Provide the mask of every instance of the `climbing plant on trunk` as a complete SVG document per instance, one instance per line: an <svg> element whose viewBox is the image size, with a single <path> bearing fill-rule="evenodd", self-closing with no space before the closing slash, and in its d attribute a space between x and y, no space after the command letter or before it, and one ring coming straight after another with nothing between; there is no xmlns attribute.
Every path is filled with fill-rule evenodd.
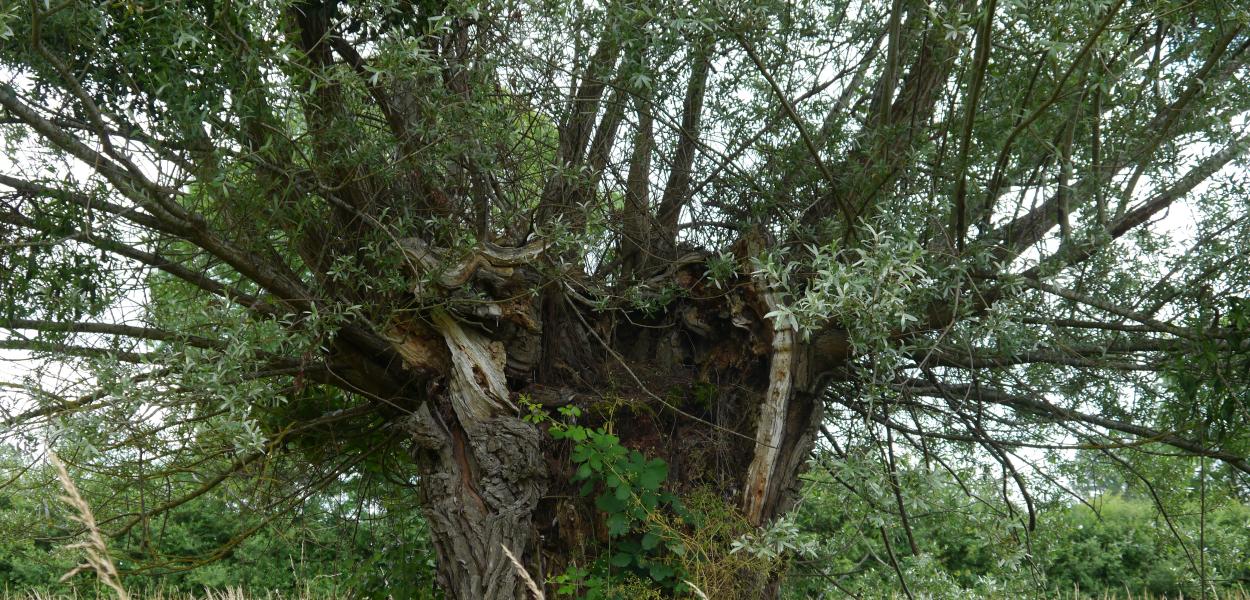
<svg viewBox="0 0 1250 600"><path fill-rule="evenodd" d="M85 469L112 463L155 498L136 506L106 506L105 532L150 540L152 519L213 487L258 477L266 511L283 512L329 481L366 474L419 493L437 551L441 586L453 598L518 598L600 558L624 524L609 525L599 493L634 494L630 477L596 480L561 422L533 414L571 414L647 471L657 514L691 493L715 497L753 527L765 527L791 508L816 437L836 448L839 422L862 420L928 457L949 442L976 445L1022 483L1014 448L1068 435L1122 453L1124 436L1147 439L1246 470L1244 428L1222 427L1214 438L1173 419L1165 374L1186 351L1241 352L1237 328L1209 315L1222 299L1246 294L1246 190L1248 15L1212 2L734 2L306 1L150 3L13 2L0 9L0 121L7 147L0 169L1 348L48 361L6 399L5 433L53 435L65 460ZM741 598L777 594L780 571L768 568L739 578ZM184 496L158 492L167 479L195 483ZM1183 231L1162 217L1183 208L1194 227ZM1145 390L1150 401L1125 404L1128 390Z"/></svg>

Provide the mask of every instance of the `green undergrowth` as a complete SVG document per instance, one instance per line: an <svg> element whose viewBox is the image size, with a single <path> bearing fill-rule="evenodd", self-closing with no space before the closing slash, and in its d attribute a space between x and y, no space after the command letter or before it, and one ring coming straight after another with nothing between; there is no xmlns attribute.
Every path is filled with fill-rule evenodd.
<svg viewBox="0 0 1250 600"><path fill-rule="evenodd" d="M611 417L598 427L577 424L583 410L573 406L561 407L554 416L535 404L528 404L530 422L548 424L548 434L571 445L570 458L579 495L593 504L607 532L608 543L549 579L558 597L613 600L680 597L741 598L758 597L760 587L771 578L782 575L782 553L756 550L746 541L752 529L740 513L707 489L678 496L668 486L669 467L665 461L626 447L614 433Z"/></svg>
<svg viewBox="0 0 1250 600"><path fill-rule="evenodd" d="M227 588L218 590L207 589L198 593L165 592L131 593L132 600L320 600L353 599L362 597L349 591L329 592L325 591L289 593L266 591L250 591L239 588ZM1104 592L1100 594L1086 594L1077 589L1065 594L1043 595L966 595L967 600L1179 600L1189 599L1196 600L1201 596L1154 594L1146 592ZM0 590L0 600L105 600L114 598L105 591L85 588L68 591L30 590ZM637 578L623 581L615 590L617 597L633 600L645 600L649 598L669 598ZM1206 600L1250 600L1250 594L1243 590L1235 590L1209 594ZM865 600L906 600L906 596L895 592L861 596ZM915 594L916 599L927 599L932 597L922 594ZM828 598L840 598L844 596L827 595Z"/></svg>

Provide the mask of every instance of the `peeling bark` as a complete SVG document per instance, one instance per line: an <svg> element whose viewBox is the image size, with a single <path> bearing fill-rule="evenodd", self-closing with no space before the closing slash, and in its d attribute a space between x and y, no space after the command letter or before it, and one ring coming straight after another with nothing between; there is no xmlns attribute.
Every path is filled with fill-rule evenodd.
<svg viewBox="0 0 1250 600"><path fill-rule="evenodd" d="M509 600L526 598L525 587L507 553L521 558L531 543L532 516L546 489L546 468L540 448L540 431L518 417L509 399L504 371L506 362L503 345L459 324L444 311L433 312L434 327L443 335L451 360L446 389L422 405L405 423L414 444L413 453L421 473L420 495L439 559L439 582L449 597L458 599Z"/></svg>
<svg viewBox="0 0 1250 600"><path fill-rule="evenodd" d="M747 472L744 493L744 511L749 522L758 526L764 523L769 505L774 503L777 463L786 431L786 419L790 397L793 391L795 338L794 329L778 327L774 330L770 363L768 388L760 405L760 414L756 430L754 457ZM777 304L771 293L764 296L770 309L775 308Z"/></svg>

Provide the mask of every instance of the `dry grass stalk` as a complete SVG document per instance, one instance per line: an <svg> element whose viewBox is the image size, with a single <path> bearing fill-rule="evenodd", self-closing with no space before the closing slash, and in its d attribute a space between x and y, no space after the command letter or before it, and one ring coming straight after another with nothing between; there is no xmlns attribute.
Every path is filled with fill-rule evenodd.
<svg viewBox="0 0 1250 600"><path fill-rule="evenodd" d="M55 454L49 452L49 462L54 466L65 493L60 499L73 510L70 519L81 524L88 532L85 540L68 546L68 548L82 550L86 561L71 570L61 577L61 581L66 581L78 573L88 570L94 570L102 583L114 591L120 600L129 600L129 595L121 584L119 575L115 565L111 559L103 536L98 527L88 504L82 497L63 464Z"/></svg>
<svg viewBox="0 0 1250 600"><path fill-rule="evenodd" d="M705 593L696 585L692 582L688 580L683 580L683 583L686 584L697 597L702 600L710 600L706 593Z"/></svg>
<svg viewBox="0 0 1250 600"><path fill-rule="evenodd" d="M509 560L536 600L545 600L545 597L539 586L533 580L524 567L505 545L501 544L502 549Z"/></svg>

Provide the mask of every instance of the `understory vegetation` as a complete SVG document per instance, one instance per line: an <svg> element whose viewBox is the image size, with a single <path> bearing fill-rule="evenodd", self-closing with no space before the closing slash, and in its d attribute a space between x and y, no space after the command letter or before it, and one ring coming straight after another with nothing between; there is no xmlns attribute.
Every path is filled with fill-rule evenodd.
<svg viewBox="0 0 1250 600"><path fill-rule="evenodd" d="M735 579L752 570L770 570L783 576L783 598L996 598L1201 598L1204 578L1210 598L1242 598L1250 579L1250 508L1214 478L1202 499L1195 479L1162 481L1178 474L1158 473L1148 488L1125 477L1130 473L1090 463L1063 476L1080 484L1065 491L1055 487L1033 500L1037 521L1031 533L1022 498L1005 488L1002 476L980 468L946 470L937 465L902 460L893 479L865 456L825 449L812 463L799 505L790 516L760 533L710 493L697 492L678 498L663 491L665 464L622 451L609 432L558 424L555 435L574 440L573 464L583 465L588 492L597 495L608 540L604 554L549 578L556 598L640 598L695 597L695 588L713 598L735 598ZM379 500L360 494L360 481L343 481L274 520L261 519L253 506L256 490L225 489L198 497L112 543L111 554L132 597L170 600L191 599L443 598L435 582L435 555L425 521L399 499ZM13 478L0 500L0 586L6 600L109 597L90 572L61 581L83 558L70 544L81 536L50 467L7 451L0 474ZM106 510L118 500L86 475L76 478L80 490ZM257 531L245 539L234 539L240 524L253 524Z"/></svg>

